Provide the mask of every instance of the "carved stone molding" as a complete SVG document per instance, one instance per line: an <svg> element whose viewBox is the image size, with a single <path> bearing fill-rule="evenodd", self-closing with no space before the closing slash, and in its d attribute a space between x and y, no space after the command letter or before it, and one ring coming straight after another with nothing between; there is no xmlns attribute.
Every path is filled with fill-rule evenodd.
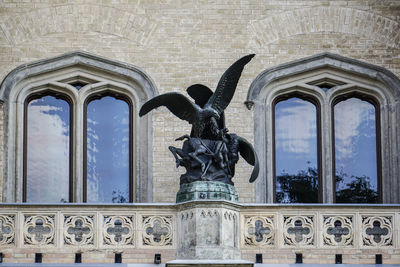
<svg viewBox="0 0 400 267"><path fill-rule="evenodd" d="M55 215L24 215L24 229L23 233L24 239L24 244L29 245L55 245Z"/></svg>
<svg viewBox="0 0 400 267"><path fill-rule="evenodd" d="M310 215L311 216L283 216L284 229L283 234L284 241L284 245L289 246L311 246L315 245L314 234L314 216Z"/></svg>
<svg viewBox="0 0 400 267"><path fill-rule="evenodd" d="M393 217L390 215L386 216L361 216L362 224L362 246L369 247L393 246Z"/></svg>
<svg viewBox="0 0 400 267"><path fill-rule="evenodd" d="M172 216L142 216L142 225L143 229L142 234L142 243L144 247L151 246L173 246L173 233Z"/></svg>
<svg viewBox="0 0 400 267"><path fill-rule="evenodd" d="M191 220L193 217L194 216L193 211L183 211L185 212L181 212L181 219L182 221Z"/></svg>
<svg viewBox="0 0 400 267"><path fill-rule="evenodd" d="M218 211L214 209L203 209L201 212L201 217L218 217L219 215Z"/></svg>
<svg viewBox="0 0 400 267"><path fill-rule="evenodd" d="M15 215L0 215L0 246L15 244Z"/></svg>
<svg viewBox="0 0 400 267"><path fill-rule="evenodd" d="M135 238L134 231L135 228L134 223L134 216L113 216L105 215L103 218L103 245L134 245L134 236Z"/></svg>
<svg viewBox="0 0 400 267"><path fill-rule="evenodd" d="M71 215L65 215L64 218L64 244L73 245L94 245L94 215L77 215L79 216Z"/></svg>
<svg viewBox="0 0 400 267"><path fill-rule="evenodd" d="M245 226L244 227L244 246L257 246L262 247L275 245L275 233L274 220L274 216L245 216L244 219Z"/></svg>
<svg viewBox="0 0 400 267"><path fill-rule="evenodd" d="M226 220L231 221L235 221L237 220L236 215L236 213L234 212L225 211L224 214L225 221Z"/></svg>
<svg viewBox="0 0 400 267"><path fill-rule="evenodd" d="M323 245L328 246L354 246L354 217L351 215L348 216L323 216L323 229L322 233L323 239Z"/></svg>

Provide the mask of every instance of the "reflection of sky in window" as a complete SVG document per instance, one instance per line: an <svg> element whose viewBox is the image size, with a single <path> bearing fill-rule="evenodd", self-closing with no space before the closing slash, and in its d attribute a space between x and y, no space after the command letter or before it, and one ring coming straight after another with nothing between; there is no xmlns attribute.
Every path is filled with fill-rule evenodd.
<svg viewBox="0 0 400 267"><path fill-rule="evenodd" d="M26 171L27 179L27 202L64 202L69 200L69 145L70 141L69 137L70 117L70 108L68 103L64 100L56 98L52 96L44 96L44 97L30 101L28 105L27 112L27 167Z"/></svg>
<svg viewBox="0 0 400 267"><path fill-rule="evenodd" d="M342 174L344 181L337 184L337 190L345 189L347 184L354 180L353 176L361 177L364 176L369 177L371 189L377 192L377 168L376 145L375 107L371 103L355 98L350 98L335 105L334 110L335 122L335 160L336 174Z"/></svg>
<svg viewBox="0 0 400 267"><path fill-rule="evenodd" d="M100 99L91 101L88 105L87 110L87 202L129 202L129 105L124 101L107 96Z"/></svg>
<svg viewBox="0 0 400 267"><path fill-rule="evenodd" d="M278 102L275 106L275 143L276 177L284 174L295 175L302 171L307 171L308 168L314 168L317 170L318 163L317 142L317 132L316 107L310 102L297 98L292 98ZM278 179L276 182L276 192L283 193ZM285 198L283 202L288 202Z"/></svg>

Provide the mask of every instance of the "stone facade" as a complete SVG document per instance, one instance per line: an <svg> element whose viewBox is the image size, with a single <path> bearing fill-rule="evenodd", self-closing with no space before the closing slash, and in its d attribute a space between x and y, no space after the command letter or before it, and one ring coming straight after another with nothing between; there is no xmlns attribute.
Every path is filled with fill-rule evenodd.
<svg viewBox="0 0 400 267"><path fill-rule="evenodd" d="M3 2L0 15L0 24L2 31L0 35L0 77L4 78L10 71L19 65L77 50L83 50L95 54L135 65L146 71L155 82L160 93L183 90L193 83L203 83L213 88L225 68L242 55L252 52L257 54L242 76L232 103L226 112L229 129L249 140L253 140L253 115L243 104L250 84L259 73L268 68L297 59L327 51L381 66L399 76L400 70L399 52L400 48L399 1L361 1L241 1L233 4L229 1L101 1L17 1ZM178 179L180 170L176 170L167 148L181 132L189 132L190 126L161 109L153 113L153 180L153 202L173 202L178 188ZM241 202L255 202L254 187L246 179L252 168L241 163L234 180Z"/></svg>
<svg viewBox="0 0 400 267"><path fill-rule="evenodd" d="M263 71L290 62L327 52L364 62L390 71L398 79L400 75L400 2L396 0L371 1L361 0L328 1L322 0L257 1L253 0L230 1L186 0L109 0L97 1L91 0L57 1L3 1L0 5L0 81L5 80L8 74L19 66L25 67L31 64L78 50L143 70L158 94L174 91L183 93L190 84L202 83L214 89L224 70L237 58L250 53L257 54L243 72L235 96L225 113L228 129L253 143L265 145L267 141L260 142L257 129L266 127L258 123L260 109L255 108L248 110L245 104L252 84ZM135 207L84 206L45 206L3 205L0 212L1 229L0 251L4 257L4 262L32 262L36 253L43 253L43 262L74 262L74 253L82 253L82 262L114 262L114 253L123 253L123 262L152 263L156 253L161 253L163 262L176 259L178 244L176 234L178 206L164 203L174 203L182 170L176 168L168 146L177 144L174 139L190 131L190 125L178 119L164 108L153 111L149 137L152 150L147 158L152 183L145 184L152 191L141 198L149 202L165 204ZM382 254L384 263L400 264L399 206L309 206L280 207L252 204L273 202L271 198L266 196L266 171L256 184L247 183L252 169L241 159L238 163L233 181L239 196L240 210L240 243L242 260L255 261L255 254L263 254L264 263L294 263L296 253L303 253L303 263L334 263L335 254L342 254L344 263L374 263L376 254ZM399 177L400 145L399 125L393 124L388 137L392 166L385 169L392 179L386 186L391 192L385 202L399 203L400 187ZM6 139L5 120L8 116L5 104L0 101L0 197L4 201L6 194L14 195L21 188L7 188L5 150L9 149ZM400 121L400 101L397 94L393 101L394 105L386 107L387 120ZM333 198L328 196L323 200L330 204ZM398 146L390 146L393 139Z"/></svg>
<svg viewBox="0 0 400 267"><path fill-rule="evenodd" d="M174 260L220 260L232 261L240 259L255 262L256 254L263 254L263 264L294 263L296 254L303 254L303 263L334 263L335 255L340 253L345 264L375 264L375 255L380 254L385 264L400 264L400 244L399 226L400 214L398 205L377 206L373 205L316 205L300 206L242 204L220 201L195 201L177 204L81 205L54 205L2 204L0 215L0 251L3 255L3 262L32 263L36 253L43 253L43 263L73 263L75 253L82 253L82 263L113 263L115 253L121 253L123 263L153 263L155 254L161 254L163 263Z"/></svg>

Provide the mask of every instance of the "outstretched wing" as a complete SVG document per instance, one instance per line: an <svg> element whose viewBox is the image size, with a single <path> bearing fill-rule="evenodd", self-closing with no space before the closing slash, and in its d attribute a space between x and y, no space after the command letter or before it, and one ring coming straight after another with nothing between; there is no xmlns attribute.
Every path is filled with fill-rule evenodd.
<svg viewBox="0 0 400 267"><path fill-rule="evenodd" d="M222 76L217 86L216 90L212 96L207 103L207 105L210 105L220 113L228 106L234 94L240 77L245 65L256 55L254 53L249 55L245 56L240 59L231 65L225 72Z"/></svg>
<svg viewBox="0 0 400 267"><path fill-rule="evenodd" d="M238 137L239 145L239 150L240 154L246 161L248 163L254 167L249 180L250 183L254 182L257 178L259 173L259 165L258 158L256 152L253 147L248 141L241 137Z"/></svg>
<svg viewBox="0 0 400 267"><path fill-rule="evenodd" d="M187 88L187 92L192 99L194 99L196 104L202 108L204 107L204 106L212 95L213 95L213 91L208 87L204 85L200 84L194 84Z"/></svg>
<svg viewBox="0 0 400 267"><path fill-rule="evenodd" d="M187 88L187 92L192 99L194 99L195 103L202 108L203 108L213 94L212 90L208 87L204 85L200 84L195 84ZM225 128L225 119L224 112L220 112L220 118L218 122L218 126L221 130Z"/></svg>
<svg viewBox="0 0 400 267"><path fill-rule="evenodd" d="M139 116L143 116L152 110L158 107L163 106L167 107L174 115L183 120L185 120L192 124L194 122L199 118L199 113L200 108L183 95L179 93L172 92L157 96L151 99L144 104L141 108L139 112Z"/></svg>

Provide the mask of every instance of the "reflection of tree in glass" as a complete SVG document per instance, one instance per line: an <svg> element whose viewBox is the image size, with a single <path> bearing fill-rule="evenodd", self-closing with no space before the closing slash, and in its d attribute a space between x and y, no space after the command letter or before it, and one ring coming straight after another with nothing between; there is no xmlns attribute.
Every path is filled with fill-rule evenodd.
<svg viewBox="0 0 400 267"><path fill-rule="evenodd" d="M127 192L122 192L119 190L113 190L112 193L112 203L127 203L128 201L128 197L126 193Z"/></svg>
<svg viewBox="0 0 400 267"><path fill-rule="evenodd" d="M280 192L276 192L276 201L279 203L314 203L318 202L318 175L317 168L308 167L308 170L300 170L297 174L293 174L283 173L277 177L277 181L280 186Z"/></svg>
<svg viewBox="0 0 400 267"><path fill-rule="evenodd" d="M378 203L378 194L375 190L371 189L372 187L370 183L370 177L364 175L362 176L356 176L352 175L349 179L347 174L342 171L336 174L336 203ZM352 180L344 185L344 183L345 180ZM342 187L343 189L338 190Z"/></svg>
<svg viewBox="0 0 400 267"><path fill-rule="evenodd" d="M318 175L317 168L310 167L306 170L300 170L296 175L291 175L287 173L283 173L277 177L277 181L280 187L280 192L276 192L276 203L318 203ZM371 189L370 178L367 176L352 176L349 178L347 174L342 171L336 174L336 203L378 203L378 194L376 190ZM352 181L346 183L344 182L350 180Z"/></svg>

